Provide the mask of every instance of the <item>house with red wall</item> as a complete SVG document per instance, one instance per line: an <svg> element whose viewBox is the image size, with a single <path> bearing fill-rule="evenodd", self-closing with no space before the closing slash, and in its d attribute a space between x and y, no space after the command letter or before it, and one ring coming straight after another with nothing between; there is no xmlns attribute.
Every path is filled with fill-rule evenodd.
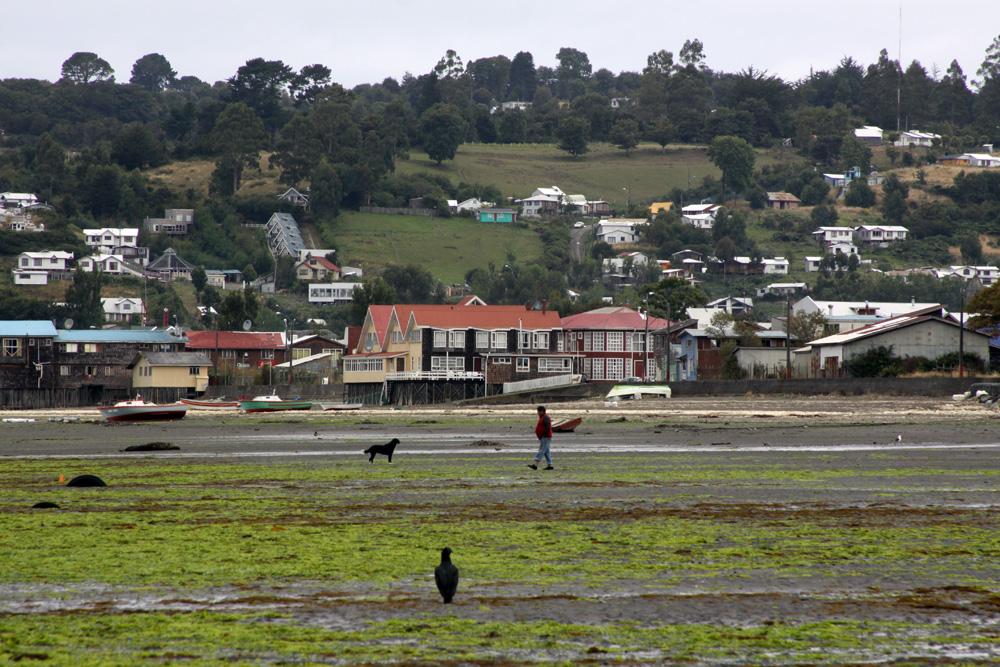
<svg viewBox="0 0 1000 667"><path fill-rule="evenodd" d="M628 307L603 307L561 319L565 351L576 355L574 372L581 373L592 381L617 381L633 376L652 380L657 378L658 361L652 347L646 345L647 331L651 340L653 331L667 327L669 323L664 319L652 317L647 320L646 315Z"/></svg>

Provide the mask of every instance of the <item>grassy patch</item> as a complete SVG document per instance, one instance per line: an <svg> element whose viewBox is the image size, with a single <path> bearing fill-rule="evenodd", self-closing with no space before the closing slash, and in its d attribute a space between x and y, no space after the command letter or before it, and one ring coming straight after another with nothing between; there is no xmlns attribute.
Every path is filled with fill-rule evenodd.
<svg viewBox="0 0 1000 667"><path fill-rule="evenodd" d="M462 282L469 269L486 266L490 263L501 266L506 262L508 253L513 254L520 263L540 257L542 244L536 230L520 226L483 224L466 218L430 218L418 216L385 215L344 212L328 230L336 245L341 263L349 265L360 265L366 268L383 267L390 264L416 264L428 269L439 279L448 282Z"/></svg>

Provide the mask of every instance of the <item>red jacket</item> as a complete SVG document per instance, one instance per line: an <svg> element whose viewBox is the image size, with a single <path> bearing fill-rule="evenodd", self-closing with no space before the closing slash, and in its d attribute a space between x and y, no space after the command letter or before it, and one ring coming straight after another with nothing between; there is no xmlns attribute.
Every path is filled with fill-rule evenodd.
<svg viewBox="0 0 1000 667"><path fill-rule="evenodd" d="M550 417L546 414L540 416L535 428L535 434L537 438L552 438L553 436L552 423Z"/></svg>

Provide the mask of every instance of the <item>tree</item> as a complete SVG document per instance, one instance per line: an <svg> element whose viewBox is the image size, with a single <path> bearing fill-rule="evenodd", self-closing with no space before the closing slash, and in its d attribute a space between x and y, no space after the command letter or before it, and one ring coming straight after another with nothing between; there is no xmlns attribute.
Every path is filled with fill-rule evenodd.
<svg viewBox="0 0 1000 667"><path fill-rule="evenodd" d="M260 151L267 139L263 124L251 108L241 101L227 106L218 117L211 133L211 140L220 157L216 165L216 171L227 174L231 180L229 194L235 194L240 188L244 167L258 167Z"/></svg>
<svg viewBox="0 0 1000 667"><path fill-rule="evenodd" d="M465 72L464 64L460 56L452 49L448 49L445 54L439 61L435 67L434 72L439 80L444 79L456 79L462 76Z"/></svg>
<svg viewBox="0 0 1000 667"><path fill-rule="evenodd" d="M628 118L624 118L615 122L611 129L609 137L612 143L624 151L628 155L632 149L638 145L639 135L639 126L636 121Z"/></svg>
<svg viewBox="0 0 1000 667"><path fill-rule="evenodd" d="M152 130L142 123L130 123L116 136L112 144L111 156L113 160L127 170L140 169L149 166L157 166L164 163L166 159L166 155L164 147Z"/></svg>
<svg viewBox="0 0 1000 667"><path fill-rule="evenodd" d="M390 265L383 272L382 277L396 295L396 301L404 303L428 303L433 301L438 282L430 271L418 265L412 264L406 266Z"/></svg>
<svg viewBox="0 0 1000 667"><path fill-rule="evenodd" d="M646 134L647 138L661 146L661 149L665 150L667 145L673 141L676 134L676 130L672 123L666 117L661 117L654 122Z"/></svg>
<svg viewBox="0 0 1000 667"><path fill-rule="evenodd" d="M499 55L494 57L483 58L469 62L466 67L466 72L477 86L488 91L494 100L501 101L505 99L510 82L511 60L505 56Z"/></svg>
<svg viewBox="0 0 1000 667"><path fill-rule="evenodd" d="M826 316L821 312L818 311L810 313L792 314L788 326L788 330L793 341L803 344L821 337L825 333L828 322Z"/></svg>
<svg viewBox="0 0 1000 667"><path fill-rule="evenodd" d="M814 207L810 214L810 220L813 226L820 227L836 226L838 219L836 208L830 205L821 204Z"/></svg>
<svg viewBox="0 0 1000 667"><path fill-rule="evenodd" d="M855 179L849 185L845 197L845 202L847 206L869 208L875 204L876 198L875 192L867 183L864 179Z"/></svg>
<svg viewBox="0 0 1000 667"><path fill-rule="evenodd" d="M508 98L513 100L528 101L533 100L538 83L536 70L531 52L517 52L511 62L510 69L509 91Z"/></svg>
<svg viewBox="0 0 1000 667"><path fill-rule="evenodd" d="M585 154L588 150L589 125L586 120L575 116L568 116L559 121L556 131L556 135L559 141L558 148L569 153L574 158Z"/></svg>
<svg viewBox="0 0 1000 667"><path fill-rule="evenodd" d="M289 83L290 92L296 106L309 106L316 102L319 95L330 85L332 73L329 68L321 64L311 64L303 67L300 72L292 77Z"/></svg>
<svg viewBox="0 0 1000 667"><path fill-rule="evenodd" d="M103 275L100 271L84 272L78 266L74 273L72 285L66 291L67 314L74 320L74 326L78 328L98 327L102 325L104 317L101 295L101 290L103 283Z"/></svg>
<svg viewBox="0 0 1000 667"><path fill-rule="evenodd" d="M91 52L76 52L63 62L61 70L62 80L76 84L86 84L96 81L114 81L114 71L108 62Z"/></svg>
<svg viewBox="0 0 1000 667"><path fill-rule="evenodd" d="M731 261L735 256L737 249L733 240L729 236L724 236L719 239L715 247L715 254L718 259L725 261Z"/></svg>
<svg viewBox="0 0 1000 667"><path fill-rule="evenodd" d="M830 190L830 186L820 177L815 177L803 186L800 196L802 203L807 206L813 206L821 203L825 201Z"/></svg>
<svg viewBox="0 0 1000 667"><path fill-rule="evenodd" d="M192 270L191 275L192 283L197 293L201 293L205 288L207 284L207 275L205 270L201 265Z"/></svg>
<svg viewBox="0 0 1000 667"><path fill-rule="evenodd" d="M892 346L879 346L854 356L844 362L844 367L848 374L854 377L894 377L903 373L902 360L894 354Z"/></svg>
<svg viewBox="0 0 1000 667"><path fill-rule="evenodd" d="M363 324L369 305L387 305L396 303L396 294L390 285L382 277L375 277L364 281L361 287L354 289L351 307L351 320L353 324Z"/></svg>
<svg viewBox="0 0 1000 667"><path fill-rule="evenodd" d="M280 60L269 61L262 58L255 58L248 61L238 69L236 74L228 80L231 100L237 103L241 102L251 108L264 124L271 133L284 124L285 115L281 108L282 95L294 77L293 70Z"/></svg>
<svg viewBox="0 0 1000 667"><path fill-rule="evenodd" d="M337 216L343 195L343 185L336 172L326 159L323 159L312 173L310 181L310 207L316 216Z"/></svg>
<svg viewBox="0 0 1000 667"><path fill-rule="evenodd" d="M167 59L159 53L149 53L136 60L132 67L130 82L151 92L159 92L172 85L176 79L176 73Z"/></svg>
<svg viewBox="0 0 1000 667"><path fill-rule="evenodd" d="M901 225L907 210L907 206L908 186L899 179L896 174L890 174L885 180L883 184L883 195L882 212L885 219L888 223L895 225Z"/></svg>
<svg viewBox="0 0 1000 667"><path fill-rule="evenodd" d="M465 136L466 124L462 116L455 107L444 103L440 103L425 111L420 120L420 129L424 148L430 158L440 165L444 159L453 159Z"/></svg>
<svg viewBox="0 0 1000 667"><path fill-rule="evenodd" d="M242 329L244 321L248 320L252 321L256 318L259 306L255 295L249 287L242 291L227 291L218 308L217 326L221 330L237 331Z"/></svg>
<svg viewBox="0 0 1000 667"><path fill-rule="evenodd" d="M870 169L872 157L871 149L850 133L843 140L841 144L841 165L846 170L856 167L860 168L862 174L867 174Z"/></svg>
<svg viewBox="0 0 1000 667"><path fill-rule="evenodd" d="M525 112L515 110L501 113L498 124L498 136L500 143L523 143L527 137L528 124Z"/></svg>
<svg viewBox="0 0 1000 667"><path fill-rule="evenodd" d="M694 68L703 69L705 61L704 45L698 38L686 40L679 53L680 62L685 66L689 68Z"/></svg>
<svg viewBox="0 0 1000 667"><path fill-rule="evenodd" d="M974 265L982 262L983 258L983 252L980 240L977 234L973 233L969 233L964 235L961 239L960 244L961 255L965 263Z"/></svg>
<svg viewBox="0 0 1000 667"><path fill-rule="evenodd" d="M700 307L705 305L708 300L707 296L701 288L681 278L670 278L659 281L654 288L654 294L649 301L650 313L655 316L677 321L685 321L688 317L688 308Z"/></svg>
<svg viewBox="0 0 1000 667"><path fill-rule="evenodd" d="M741 190L749 184L752 178L755 155L752 147L742 138L730 136L720 136L715 138L709 146L708 155L711 160L723 173L723 192L725 193L728 187Z"/></svg>

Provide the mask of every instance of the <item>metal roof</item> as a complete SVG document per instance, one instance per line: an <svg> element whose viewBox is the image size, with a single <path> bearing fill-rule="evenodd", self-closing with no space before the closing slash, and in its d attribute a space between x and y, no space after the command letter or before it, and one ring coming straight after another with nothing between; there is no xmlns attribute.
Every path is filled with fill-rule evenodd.
<svg viewBox="0 0 1000 667"><path fill-rule="evenodd" d="M57 332L52 322L47 320L0 320L0 336L15 337L55 337Z"/></svg>
<svg viewBox="0 0 1000 667"><path fill-rule="evenodd" d="M55 339L56 343L122 343L145 344L171 344L184 343L188 340L183 334L177 335L166 329L83 329L79 330L59 330Z"/></svg>
<svg viewBox="0 0 1000 667"><path fill-rule="evenodd" d="M145 358L149 365L156 366L174 366L181 367L204 366L210 366L211 362L207 355L203 353L189 352L142 352L141 356Z"/></svg>

